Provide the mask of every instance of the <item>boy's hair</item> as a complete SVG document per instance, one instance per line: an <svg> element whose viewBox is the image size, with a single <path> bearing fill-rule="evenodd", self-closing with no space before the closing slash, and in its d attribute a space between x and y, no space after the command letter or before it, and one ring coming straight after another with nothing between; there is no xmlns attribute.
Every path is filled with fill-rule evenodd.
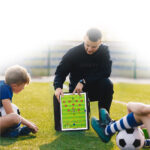
<svg viewBox="0 0 150 150"><path fill-rule="evenodd" d="M8 85L13 84L15 84L19 85L24 83L25 84L29 84L30 80L30 76L26 69L21 66L17 65L15 65L10 67L6 70L5 75L5 81Z"/></svg>
<svg viewBox="0 0 150 150"><path fill-rule="evenodd" d="M89 40L91 40L93 42L98 42L96 41L101 40L102 36L102 34L100 30L96 28L92 28L88 30L86 34L88 36Z"/></svg>

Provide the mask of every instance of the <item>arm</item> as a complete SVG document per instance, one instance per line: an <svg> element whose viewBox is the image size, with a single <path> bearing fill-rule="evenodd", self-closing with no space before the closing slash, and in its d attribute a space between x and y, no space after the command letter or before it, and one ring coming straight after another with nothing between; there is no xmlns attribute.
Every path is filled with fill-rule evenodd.
<svg viewBox="0 0 150 150"><path fill-rule="evenodd" d="M5 110L6 114L14 113L14 111L12 107L10 99L5 99L1 101L3 102L2 103Z"/></svg>
<svg viewBox="0 0 150 150"><path fill-rule="evenodd" d="M33 123L27 120L21 116L20 115L21 122L24 126L25 125L31 129L33 133L36 133L38 131L38 127Z"/></svg>
<svg viewBox="0 0 150 150"><path fill-rule="evenodd" d="M53 83L55 91L55 95L57 98L59 102L59 96L62 95L63 97L63 89L62 91L64 81L65 81L67 75L69 74L71 66L70 57L70 53L68 53L64 55L56 70L55 74L54 85Z"/></svg>
<svg viewBox="0 0 150 150"><path fill-rule="evenodd" d="M146 115L150 114L150 105L143 104L143 103L130 102L127 104L127 108L129 113L132 112L138 115Z"/></svg>
<svg viewBox="0 0 150 150"><path fill-rule="evenodd" d="M107 46L102 46L99 51L99 52L95 58L96 62L98 66L98 68L92 72L89 73L91 74L86 74L84 78L87 84L90 83L94 82L100 79L107 78L110 76L111 72L112 62L110 58L110 55L109 50Z"/></svg>
<svg viewBox="0 0 150 150"><path fill-rule="evenodd" d="M112 61L110 58L110 54L109 49L106 45L104 52L103 53L103 57L102 66L103 76L104 78L108 78L109 77L111 73Z"/></svg>

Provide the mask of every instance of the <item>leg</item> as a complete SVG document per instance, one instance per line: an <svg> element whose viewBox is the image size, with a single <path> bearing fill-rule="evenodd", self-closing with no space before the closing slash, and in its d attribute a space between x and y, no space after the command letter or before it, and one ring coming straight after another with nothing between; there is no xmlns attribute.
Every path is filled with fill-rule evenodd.
<svg viewBox="0 0 150 150"><path fill-rule="evenodd" d="M60 122L61 118L60 113L60 104L57 99L55 95L53 97L54 113L54 117L55 129L56 131L60 131L61 130L61 126Z"/></svg>
<svg viewBox="0 0 150 150"><path fill-rule="evenodd" d="M106 143L110 141L112 135L106 135L105 132L106 125L109 125L110 122L112 122L112 120L109 115L109 114L105 108L102 108L98 111L100 111L100 120L96 119L98 118L92 117L91 122L91 124L93 128L99 136L100 137L102 141Z"/></svg>
<svg viewBox="0 0 150 150"><path fill-rule="evenodd" d="M92 126L99 136L103 142L109 142L109 139L110 141L112 135L118 131L120 131L126 129L130 129L134 127L140 126L142 124L141 120L139 123L136 119L133 113L133 112L125 116L119 120L114 122L112 122L110 123L111 120L107 111L105 110L107 109L100 109L100 118L102 118L98 123L96 118L92 118L91 122L92 124Z"/></svg>
<svg viewBox="0 0 150 150"><path fill-rule="evenodd" d="M99 89L102 91L98 91L102 94L99 96L101 96L99 100L98 105L99 111L101 107L102 108L105 108L108 112L110 111L110 107L112 102L114 90L113 92L113 84L110 80L106 78L107 79L102 79L104 80L100 81L99 85Z"/></svg>
<svg viewBox="0 0 150 150"><path fill-rule="evenodd" d="M86 86L83 90L86 92L88 92L88 94L90 101L97 101L98 99L98 107L100 111L100 108L104 108L109 112L113 97L113 92L114 94L113 87L113 83L107 78L103 78L105 79L102 79L94 83L87 85Z"/></svg>
<svg viewBox="0 0 150 150"><path fill-rule="evenodd" d="M8 128L18 125L20 123L20 119L19 115L15 114L16 113L12 113L7 115L6 115L2 117L0 117L0 135L5 132Z"/></svg>
<svg viewBox="0 0 150 150"><path fill-rule="evenodd" d="M138 115L134 114L134 116L137 121L138 122L142 122L147 130L149 134L150 137L150 115L144 115L146 116L142 115Z"/></svg>
<svg viewBox="0 0 150 150"><path fill-rule="evenodd" d="M115 122L114 122L111 124L106 126L106 130L105 131L107 135L113 135L115 132L120 131L126 129L128 129L139 126L143 124L142 121L138 121L135 117L135 115L132 111L132 113L130 113L119 120Z"/></svg>
<svg viewBox="0 0 150 150"><path fill-rule="evenodd" d="M88 95L90 99L90 101L97 101L98 99L99 103L98 101L99 110L100 108L104 108L109 112L113 96L114 91L113 90L113 83L107 78L103 78L105 79L102 79L96 82L89 85L87 85L87 88L86 86L85 91L88 91Z"/></svg>

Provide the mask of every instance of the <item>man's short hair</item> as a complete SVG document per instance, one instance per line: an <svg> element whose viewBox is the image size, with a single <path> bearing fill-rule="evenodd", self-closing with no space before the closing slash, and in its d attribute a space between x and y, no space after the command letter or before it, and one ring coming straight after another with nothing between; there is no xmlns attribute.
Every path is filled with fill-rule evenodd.
<svg viewBox="0 0 150 150"><path fill-rule="evenodd" d="M94 42L98 42L96 41L101 40L102 36L102 34L100 30L96 28L92 28L87 31L87 35L90 41Z"/></svg>
<svg viewBox="0 0 150 150"><path fill-rule="evenodd" d="M24 83L25 84L29 84L30 80L30 76L26 69L21 66L17 65L15 65L10 67L6 70L5 75L5 81L8 85L13 84L15 84L19 85Z"/></svg>

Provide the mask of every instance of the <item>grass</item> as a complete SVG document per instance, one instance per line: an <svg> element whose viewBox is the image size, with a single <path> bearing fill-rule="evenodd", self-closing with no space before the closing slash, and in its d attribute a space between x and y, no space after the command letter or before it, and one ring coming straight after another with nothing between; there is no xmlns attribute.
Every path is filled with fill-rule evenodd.
<svg viewBox="0 0 150 150"><path fill-rule="evenodd" d="M8 138L0 138L0 150L80 150L118 150L120 149L116 146L115 135L110 142L106 144L101 142L99 138L91 127L89 131L83 131L55 132L54 128L53 109L53 92L54 94L52 83L32 83L26 87L22 92L17 95L14 95L13 101L19 108L23 117L35 123L39 127L39 131L36 135L32 134L28 136L21 137L12 139ZM117 100L127 102L132 101L136 101L143 102L148 104L150 99L150 85L118 83L114 85L114 99ZM118 119L127 114L126 106L116 103L112 103L110 114L113 119ZM96 116L98 119L98 109L97 102L91 102L91 116Z"/></svg>

